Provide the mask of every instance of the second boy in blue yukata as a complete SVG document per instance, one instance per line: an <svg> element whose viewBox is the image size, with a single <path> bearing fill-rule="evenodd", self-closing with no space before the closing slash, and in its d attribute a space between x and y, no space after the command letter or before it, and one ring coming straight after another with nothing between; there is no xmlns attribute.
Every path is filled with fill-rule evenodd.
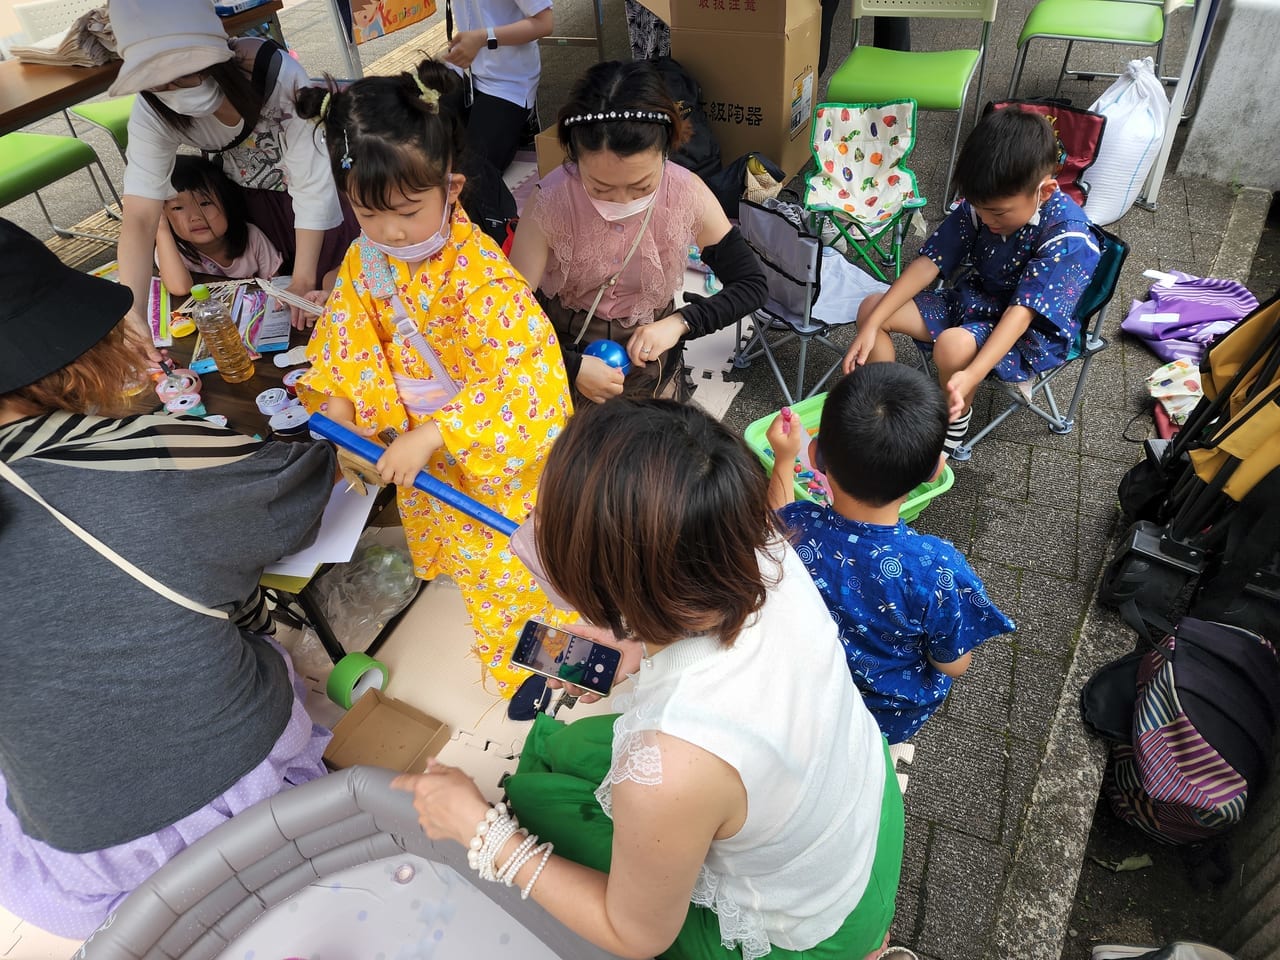
<svg viewBox="0 0 1280 960"><path fill-rule="evenodd" d="M948 455L962 443L967 432L974 393L989 372L1008 382L1022 382L1064 363L1078 334L1077 303L1089 284L1100 257L1099 240L1085 212L1061 190L1054 178L1059 156L1057 140L1049 121L1041 115L1008 108L991 112L973 129L958 158L954 182L964 197L925 244L919 255L883 295L871 295L859 307L857 334L844 359L845 373L865 363L894 361L896 352L888 334L896 332L934 343L933 355L948 402L950 422L945 448ZM954 285L940 291L930 290L940 275L945 278L965 266L969 267Z"/></svg>
<svg viewBox="0 0 1280 960"><path fill-rule="evenodd" d="M918 533L899 519L900 506L916 486L938 475L947 427L947 406L940 388L919 370L895 364L875 364L857 369L838 383L825 400L818 438L811 441L810 458L825 473L832 505L793 501L793 463L809 433L780 413L766 435L775 456L769 503L792 534L792 542L836 621L853 680L890 744L908 740L941 705L955 679L968 670L974 648L993 636L1014 631L1016 625L991 602L980 579L957 549L947 541Z"/></svg>

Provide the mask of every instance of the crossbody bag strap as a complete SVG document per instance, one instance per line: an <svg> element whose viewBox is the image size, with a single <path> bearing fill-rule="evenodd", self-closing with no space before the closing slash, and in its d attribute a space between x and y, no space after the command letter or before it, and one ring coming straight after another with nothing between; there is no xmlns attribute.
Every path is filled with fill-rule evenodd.
<svg viewBox="0 0 1280 960"><path fill-rule="evenodd" d="M591 321L606 290L615 285L618 281L636 252L651 220L656 203L656 199L646 210L645 215L636 236L620 266L613 276L600 286L589 310L573 342L575 346L579 344L586 332Z"/></svg>
<svg viewBox="0 0 1280 960"><path fill-rule="evenodd" d="M230 620L228 612L211 608L190 599L166 586L117 553L52 506L19 475L4 462L0 460L0 475L17 489L43 507L69 531L131 577L161 596L191 611L217 619Z"/></svg>

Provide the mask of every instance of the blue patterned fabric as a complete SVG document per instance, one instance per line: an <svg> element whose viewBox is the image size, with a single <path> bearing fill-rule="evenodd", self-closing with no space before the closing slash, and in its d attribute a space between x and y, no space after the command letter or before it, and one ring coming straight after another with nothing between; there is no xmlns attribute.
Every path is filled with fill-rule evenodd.
<svg viewBox="0 0 1280 960"><path fill-rule="evenodd" d="M930 662L951 663L993 636L1014 631L1016 625L991 602L980 579L953 545L942 539L918 533L902 521L893 526L874 525L846 519L827 506L799 500L779 510L781 520L793 533L792 541L837 624L851 674L889 743L905 742L938 709L950 688L951 680Z"/></svg>
<svg viewBox="0 0 1280 960"><path fill-rule="evenodd" d="M1055 190L1032 221L1006 238L985 227L967 201L961 201L923 246L919 255L928 257L945 277L969 261L972 267L950 288L919 293L914 300L934 341L948 327L961 326L973 333L980 347L1009 306L1025 306L1036 314L1031 324L1009 353L997 365L994 372L1001 380L1017 382L1064 363L1080 330L1075 308L1091 279L1100 257L1099 241L1085 212L1061 190Z"/></svg>

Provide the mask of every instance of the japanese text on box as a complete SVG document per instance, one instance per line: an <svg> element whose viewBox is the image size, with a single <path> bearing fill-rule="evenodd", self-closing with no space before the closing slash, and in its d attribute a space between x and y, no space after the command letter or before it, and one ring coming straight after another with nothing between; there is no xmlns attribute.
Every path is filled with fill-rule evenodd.
<svg viewBox="0 0 1280 960"><path fill-rule="evenodd" d="M753 126L761 126L763 119L762 107L723 101L707 101L706 106L706 113L710 121Z"/></svg>

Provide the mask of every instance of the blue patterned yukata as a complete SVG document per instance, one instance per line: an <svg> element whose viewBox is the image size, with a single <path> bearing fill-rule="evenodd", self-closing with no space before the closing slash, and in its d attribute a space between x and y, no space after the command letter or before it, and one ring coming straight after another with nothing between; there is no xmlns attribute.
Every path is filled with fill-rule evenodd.
<svg viewBox="0 0 1280 960"><path fill-rule="evenodd" d="M991 602L979 577L950 542L918 533L902 521L892 526L867 524L842 517L827 506L799 500L780 509L779 517L793 533L792 540L837 625L851 674L868 707L890 744L907 741L940 706L953 682L930 662L951 663L993 636L1014 631L1016 625Z"/></svg>
<svg viewBox="0 0 1280 960"><path fill-rule="evenodd" d="M959 326L970 331L981 348L1008 306L1025 306L1035 314L1029 328L993 370L1002 381L1019 382L1064 363L1080 331L1075 307L1088 286L1100 257L1099 239L1084 210L1060 190L1054 191L1030 222L1006 238L987 229L969 203L962 200L921 248L920 255L930 258L945 278L968 261L971 266L955 284L940 291L924 291L913 298L934 341L944 329Z"/></svg>

